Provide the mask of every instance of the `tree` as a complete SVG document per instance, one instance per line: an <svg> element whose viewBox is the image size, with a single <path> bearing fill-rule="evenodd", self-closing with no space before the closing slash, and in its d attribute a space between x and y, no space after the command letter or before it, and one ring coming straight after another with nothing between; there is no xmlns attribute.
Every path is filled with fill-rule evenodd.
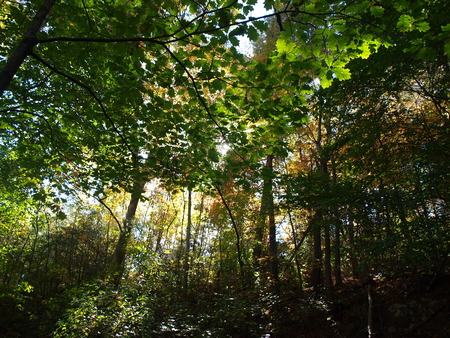
<svg viewBox="0 0 450 338"><path fill-rule="evenodd" d="M189 278L190 263L191 249L191 242L192 220L192 191L190 188L188 191L187 214L187 222L186 231L185 244L186 246L184 255L185 255L184 259L183 270L184 275L183 276L183 299L187 299L186 298L188 294Z"/></svg>
<svg viewBox="0 0 450 338"><path fill-rule="evenodd" d="M61 318L56 335L138 335L142 333L196 335L196 331L221 336L281 334L287 319L333 305L327 301L298 303L293 285L310 278L312 287L323 284L331 297L333 267L336 285L346 276L370 278L378 274L400 274L405 271L445 271L449 249L448 162L448 29L445 2L327 1L265 2L270 14L260 18L248 18L255 1L117 1L113 3L85 0L50 2L8 2L0 9L2 86L0 128L0 162L2 182L0 212L2 250L0 254L8 298L21 321L30 314L40 320L55 307L68 313L54 315L47 328ZM253 58L244 56L237 49L241 35L247 35L256 45ZM73 194L81 190L88 196L83 207L71 207ZM279 320L285 304L290 314ZM293 295L297 306L284 302ZM28 292L34 288L44 299ZM260 283L248 283L258 275Z"/></svg>
<svg viewBox="0 0 450 338"><path fill-rule="evenodd" d="M49 14L56 2L56 0L45 0L38 9L23 37L13 54L9 58L7 63L0 72L0 98L9 85L12 79L26 59L32 52L33 49L37 42L39 32L42 28Z"/></svg>
<svg viewBox="0 0 450 338"><path fill-rule="evenodd" d="M117 181L117 166L126 173L139 155L139 151L146 140L142 132L137 133L132 130L161 117L157 110L169 111L183 109L196 117L207 116L198 127L212 126L220 136L230 143L226 132L231 120L212 113L214 105L220 105L223 99L212 105L205 97L205 91L218 91L226 89L227 80L221 68L235 60L244 61L235 48L238 43L237 35L248 34L253 41L268 27L260 18L246 18L252 7L252 3L229 2L187 3L179 2L146 4L122 1L114 5L82 0L71 5L44 0L40 5L27 2L7 14L5 35L12 32L21 22L31 23L22 29L24 37L12 33L2 48L8 61L3 67L2 103L6 123L10 124L9 117L14 121L21 120L24 124L14 125L13 129L34 133L43 143L41 152L48 152L39 159L40 167L46 168L57 165L61 170L74 171L73 166L67 165L67 160L84 169L88 163L96 163L96 170L89 170L89 176L96 175L95 182ZM305 28L304 21L297 21L296 15L303 16L313 24L327 22L339 24L340 19L369 9L365 3L349 5L343 3L326 5L324 1L307 4L293 4L266 16L275 16L288 22L278 47L280 60L287 67L294 66L295 55L283 62L285 53L303 54L293 50L295 44L285 42ZM334 51L343 61L332 64L339 78L346 61L361 54L350 54ZM177 94L173 89L183 83L190 99L183 102L174 102L170 98ZM308 61L295 66L304 69L313 67L323 74L330 66ZM165 167L164 155L157 152L151 170L162 174L160 166ZM146 81L165 89L167 97L155 96L154 86L145 85ZM163 132L167 133L177 118L177 114L163 122ZM285 82L297 86L300 78L293 76ZM257 66L258 81L268 70ZM345 26L332 26L331 32L345 30ZM275 78L265 84L269 92ZM17 80L4 92L15 74ZM239 78L241 70L236 66L233 70ZM283 74L298 72L284 68ZM224 48L227 39L231 42L231 48ZM357 15L349 21L361 19ZM61 94L60 88L64 88L66 92ZM86 149L93 152L87 156ZM331 73L327 73L328 84ZM269 1L267 8L273 7ZM318 31L314 36L322 36ZM106 158L105 152L112 155Z"/></svg>
<svg viewBox="0 0 450 338"><path fill-rule="evenodd" d="M429 26L423 22L415 22L408 16L411 26L405 27L393 17L385 20L409 38L391 36L396 46L389 49L381 49L367 60L353 60L348 66L354 75L352 79L338 86L334 85L328 89L320 91L321 95L325 94L325 100L329 115L336 121L335 128L339 131L332 147L335 153L336 184L347 182L351 195L342 195L339 207L342 211L347 210L341 217L347 243L351 248L351 254L360 254L360 261L367 262L359 269L380 269L380 265L390 265L389 259L399 255L397 243L401 242L405 229L420 223L426 228L415 212L408 214L406 205L419 198L420 193L414 187L420 185L416 179L424 181L419 172L429 165L425 163L434 152L431 145L423 146L423 140L427 138L420 133L430 126L429 122L424 122L421 105L436 96L427 94L418 88L425 83L436 89L425 91L439 93L440 71L435 72L431 77L426 69L438 69L442 61L446 58L444 49L438 48L433 52L426 46L427 53L435 54L433 61L429 60L423 49L410 47L411 39L418 39L428 46L432 45L423 33L428 32L429 36L437 36L442 29L442 22ZM440 4L434 3L429 7L430 13L440 8ZM442 109L436 106L436 110L429 110L430 116ZM436 29L436 35L430 34L429 29ZM355 238L355 231L361 231L359 236ZM419 151L426 148L426 156ZM361 197L356 202L352 195ZM420 28L414 30L412 22ZM372 224L370 231L364 226ZM346 203L350 208L341 209ZM406 246L414 246L410 240ZM443 138L445 133L439 133ZM368 238L378 238L373 241ZM410 66L413 59L414 66Z"/></svg>

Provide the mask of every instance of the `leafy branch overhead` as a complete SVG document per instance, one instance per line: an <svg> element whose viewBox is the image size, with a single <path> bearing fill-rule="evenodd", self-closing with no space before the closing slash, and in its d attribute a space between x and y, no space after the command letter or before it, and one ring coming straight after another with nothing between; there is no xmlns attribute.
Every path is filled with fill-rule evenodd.
<svg viewBox="0 0 450 338"><path fill-rule="evenodd" d="M395 336L449 337L447 302L449 277L450 91L450 7L443 0L335 0L153 0L2 0L0 10L0 309L0 337L164 337L168 336L267 337L354 337L381 332Z"/></svg>
<svg viewBox="0 0 450 338"><path fill-rule="evenodd" d="M1 102L6 124L14 131L34 130L41 146L41 165L61 163L66 154L85 171L86 187L92 180L87 177L96 176L95 182L118 182L133 171L133 161L150 156L150 161L140 161L153 166L138 175L179 177L194 163L201 163L198 180L207 172L215 173L204 153L211 154L219 143L225 143L245 158L245 151L236 149L245 144L253 120L258 117L284 119L284 128L303 120L305 99L317 81L324 87L330 86L334 79L347 81L351 76L347 63L358 57L366 58L383 46L389 47L394 36L405 33L426 33L429 27L426 17L413 6L372 3L368 1L333 2L329 1L266 1L264 5L269 14L258 16L252 13L257 1L119 1L115 3L89 0L65 1L44 0L39 2L7 3L2 10L2 69L0 75ZM268 20L275 17L280 33L269 63L252 62L237 49L242 36L256 42L269 29ZM197 143L205 146L204 152L196 153L192 162L175 160L192 156L186 148L194 148ZM20 114L25 110L46 116L46 120L33 118L30 114ZM275 90L284 95L269 104ZM50 126L52 139L58 133L61 142L50 141ZM394 19L382 15L387 9L392 12ZM229 105L230 98L239 108Z"/></svg>

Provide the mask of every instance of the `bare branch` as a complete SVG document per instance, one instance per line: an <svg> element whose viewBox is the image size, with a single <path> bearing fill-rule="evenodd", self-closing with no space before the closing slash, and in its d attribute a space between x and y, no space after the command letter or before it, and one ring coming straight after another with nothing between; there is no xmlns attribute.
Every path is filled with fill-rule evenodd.
<svg viewBox="0 0 450 338"><path fill-rule="evenodd" d="M104 207L105 207L110 214L113 218L115 222L116 222L121 233L122 233L122 227L121 223L114 214L114 213L109 207L101 198L97 197L95 197L96 200Z"/></svg>

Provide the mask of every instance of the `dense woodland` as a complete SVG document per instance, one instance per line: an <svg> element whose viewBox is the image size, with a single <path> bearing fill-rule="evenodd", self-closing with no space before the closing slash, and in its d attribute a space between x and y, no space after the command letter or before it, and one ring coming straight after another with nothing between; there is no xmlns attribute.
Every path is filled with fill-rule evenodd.
<svg viewBox="0 0 450 338"><path fill-rule="evenodd" d="M450 181L450 9L446 0L345 0L265 0L264 11L254 11L257 0L21 0L0 2L0 337L450 337L449 279L450 229L449 185ZM242 47L248 38L251 47Z"/></svg>

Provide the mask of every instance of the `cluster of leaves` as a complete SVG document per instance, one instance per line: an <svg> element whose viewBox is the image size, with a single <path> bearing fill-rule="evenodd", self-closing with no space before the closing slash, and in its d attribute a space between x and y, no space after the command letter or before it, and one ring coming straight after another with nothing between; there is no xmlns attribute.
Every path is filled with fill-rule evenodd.
<svg viewBox="0 0 450 338"><path fill-rule="evenodd" d="M73 296L66 312L58 323L56 329L53 333L54 337L89 337L108 336L140 337L151 336L151 325L154 325L154 317L157 310L154 308L157 303L153 300L151 294L140 288L135 285L131 286L123 285L119 290L101 281L67 291Z"/></svg>
<svg viewBox="0 0 450 338"><path fill-rule="evenodd" d="M266 228L261 227L262 203L268 190L277 204L282 283L304 286L310 270L333 264L349 276L401 272L406 269L436 273L445 269L449 251L448 158L449 25L445 1L293 1L288 4L269 0L264 3L273 21L248 17L256 1L104 1L82 0L54 4L19 71L0 99L0 165L3 184L0 188L0 228L2 280L8 289L2 300L16 307L19 321L38 323L39 309L34 302L65 289L64 296L47 304L58 320L55 337L100 336L163 336L169 332L179 336L256 336L281 329L285 309L267 277L257 266L270 265ZM1 66L23 40L22 36L39 8L37 2L6 2L0 10ZM146 202L147 211L135 217L130 229L125 274L121 284L108 284L108 267L119 232L125 233L119 220L125 191ZM150 195L135 187L157 177L168 189L206 190L210 195L200 194L191 218L185 199L154 185ZM60 206L75 189L85 191L99 200L107 213L94 206L76 209ZM239 36L247 36L254 42L265 31L266 46L251 60L238 52ZM306 300L302 311L328 311L329 302ZM263 158L274 158L274 168L264 167ZM262 246L265 254L253 261L257 246ZM327 264L320 259L323 239ZM189 239L185 228L187 216L191 234ZM264 314L269 309L275 313L268 319Z"/></svg>

